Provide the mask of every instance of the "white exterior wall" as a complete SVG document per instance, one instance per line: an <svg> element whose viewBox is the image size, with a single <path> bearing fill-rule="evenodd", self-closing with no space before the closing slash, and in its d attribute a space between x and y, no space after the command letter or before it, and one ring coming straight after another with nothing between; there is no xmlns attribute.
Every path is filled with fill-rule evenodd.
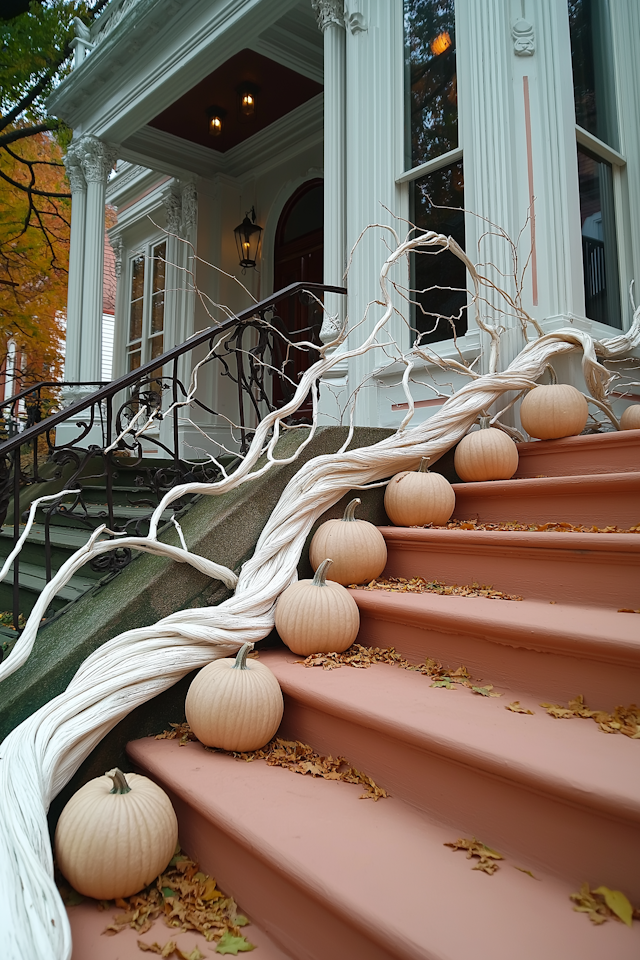
<svg viewBox="0 0 640 960"><path fill-rule="evenodd" d="M109 232L120 259L114 354L114 376L124 370L130 256L164 230L186 188L198 199L187 228L181 221L180 230L194 242L199 257L222 268L229 276L198 264L197 284L211 300L239 311L250 302L233 278L242 280L257 299L272 293L274 229L286 201L303 181L325 174L325 281L337 283L341 263L368 223L388 224L404 234L412 172L404 171L404 49L402 0L347 0L343 19L340 0L314 0L314 9L331 20L324 33L326 110L323 145L322 97L309 102L223 156L147 127L149 120L243 46L249 46L309 76L322 79L315 48L301 30L298 46L278 30L278 17L302 8L293 0L196 0L187 8L173 0L139 0L121 7L122 19L113 25L108 8L97 24L98 46L54 95L52 107L73 124L77 134L99 136L129 162L108 186L108 196L120 209L118 226ZM573 90L567 8L564 0L456 0L460 148L465 172L465 205L517 236L535 196L535 254L524 286L524 306L546 331L572 324L602 337L615 331L585 318ZM626 289L634 275L640 281L640 69L634 38L640 37L640 6L636 0L611 0L621 146L613 160L624 328L630 321ZM358 244L348 276L348 316L355 323L379 293L378 275L390 236L375 228ZM180 289L189 251L176 241L172 253L177 263L167 301L165 345L176 344L212 321L201 299ZM404 415L397 371L390 370L371 380L358 397L356 423L396 426ZM334 422L341 403L382 361L374 351L338 368L322 403L325 422ZM260 270L241 276L232 230L252 205L264 230ZM483 225L469 213L466 218L466 246L471 259L490 260L506 271L509 263L506 245L489 238L476 253ZM209 378L206 401L230 417L235 413L235 385L227 379ZM471 361L485 345L470 316L468 334L457 342L462 355ZM505 366L524 343L518 329L508 320L500 358ZM416 386L417 419L431 415L440 401L427 388ZM522 17L532 25L531 43L523 51L514 44L512 25ZM108 67L134 38L137 54L118 74ZM562 377L582 386L578 355L559 369ZM410 347L408 329L396 317L388 328L405 350ZM349 346L359 343L381 313L374 304L368 322L351 335ZM197 423L210 432L226 429L199 412ZM451 355L453 343L446 340L435 349ZM195 446L197 432L186 428L185 440ZM524 257L531 237L531 224L523 234ZM95 91L95 97L82 96L83 85ZM442 384L453 381L428 370Z"/></svg>

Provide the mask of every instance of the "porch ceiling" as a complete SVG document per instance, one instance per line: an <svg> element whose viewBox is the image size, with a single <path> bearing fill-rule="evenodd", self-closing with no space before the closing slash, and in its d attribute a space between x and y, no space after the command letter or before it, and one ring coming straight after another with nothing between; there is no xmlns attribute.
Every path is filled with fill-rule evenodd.
<svg viewBox="0 0 640 960"><path fill-rule="evenodd" d="M322 90L321 84L251 49L244 49L234 55L150 121L148 126L223 154L248 139L319 94ZM255 115L246 119L239 112L237 87L246 81L258 87ZM220 136L214 137L209 136L207 113L209 107L214 104L226 111Z"/></svg>

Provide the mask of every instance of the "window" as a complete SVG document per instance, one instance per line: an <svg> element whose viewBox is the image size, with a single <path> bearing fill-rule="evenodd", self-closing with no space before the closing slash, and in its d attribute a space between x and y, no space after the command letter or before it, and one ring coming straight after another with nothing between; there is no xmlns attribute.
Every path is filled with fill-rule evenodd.
<svg viewBox="0 0 640 960"><path fill-rule="evenodd" d="M577 124L597 138L617 150L619 146L615 99L609 6L608 0L568 0L571 43L571 49Z"/></svg>
<svg viewBox="0 0 640 960"><path fill-rule="evenodd" d="M413 320L414 335L420 334L419 343L432 343L467 333L467 316L466 267L452 252L429 252L417 252L413 255L412 274L413 299L416 303ZM465 234L463 203L463 172L461 161L442 168L413 183L413 206L412 219L416 226L452 236L464 250Z"/></svg>
<svg viewBox="0 0 640 960"><path fill-rule="evenodd" d="M611 165L602 161L579 145L578 150L578 167L586 315L591 319L616 327L621 327L621 312L613 189L613 175Z"/></svg>
<svg viewBox="0 0 640 960"><path fill-rule="evenodd" d="M464 248L465 239L463 162L458 137L458 120L455 11L454 0L404 0L405 62L405 86L406 172L398 181L409 183L412 222L420 229L429 229L452 236ZM411 283L413 304L411 322L414 337L421 343L431 343L462 335L467 331L466 267L450 252L417 252L412 256Z"/></svg>
<svg viewBox="0 0 640 960"><path fill-rule="evenodd" d="M586 315L591 319L619 328L622 324L618 249L615 210L616 171L611 163L612 156L617 166L624 165L624 159L618 154L619 138L614 83L609 0L568 0L568 5L578 144L578 170Z"/></svg>
<svg viewBox="0 0 640 960"><path fill-rule="evenodd" d="M166 242L154 246L147 252L136 255L130 262L131 277L129 317L129 329L127 349L127 370L131 371L162 354L164 349L164 329Z"/></svg>
<svg viewBox="0 0 640 960"><path fill-rule="evenodd" d="M458 121L454 0L404 0L404 14L407 97L407 169L411 168L437 157L458 147Z"/></svg>

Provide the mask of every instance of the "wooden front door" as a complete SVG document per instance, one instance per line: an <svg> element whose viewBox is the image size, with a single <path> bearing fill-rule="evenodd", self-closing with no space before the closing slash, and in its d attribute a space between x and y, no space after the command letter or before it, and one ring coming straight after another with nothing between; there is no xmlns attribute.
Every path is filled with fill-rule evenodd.
<svg viewBox="0 0 640 960"><path fill-rule="evenodd" d="M317 179L304 184L289 200L280 218L276 233L274 257L274 292L298 281L323 282L323 180ZM319 342L319 333L322 322L322 310L317 303L303 295L283 301L279 306L278 313L283 331L292 343L303 341ZM301 373L319 358L316 351L294 349L283 352L279 360L285 374L296 384ZM273 400L278 404L288 399L293 388L274 375L273 388ZM299 412L296 419L307 419L312 411L310 399Z"/></svg>

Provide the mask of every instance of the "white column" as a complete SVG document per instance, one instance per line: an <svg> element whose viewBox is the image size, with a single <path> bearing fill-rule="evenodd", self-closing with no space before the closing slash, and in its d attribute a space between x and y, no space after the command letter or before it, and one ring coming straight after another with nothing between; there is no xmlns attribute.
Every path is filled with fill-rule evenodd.
<svg viewBox="0 0 640 960"><path fill-rule="evenodd" d="M71 188L72 199L70 249L66 329L65 367L65 381L78 381L80 377L80 352L85 239L86 183L81 166L76 144L72 143L67 152L64 161Z"/></svg>
<svg viewBox="0 0 640 960"><path fill-rule="evenodd" d="M343 285L346 262L346 48L344 0L312 0L312 7L317 14L318 24L324 39L324 252L323 279L326 284ZM320 416L323 423L335 423L344 400L347 378L347 361L336 365L325 378L320 393ZM321 342L328 343L334 339L344 319L346 302L344 296L326 294L324 300L326 315L320 334Z"/></svg>
<svg viewBox="0 0 640 960"><path fill-rule="evenodd" d="M102 329L104 239L105 231L105 196L107 180L116 158L116 153L113 147L92 136L83 136L79 142L80 161L87 185L84 271L82 301L82 320L80 366L80 380L96 381L101 379L101 351Z"/></svg>
<svg viewBox="0 0 640 960"><path fill-rule="evenodd" d="M346 133L347 149L346 195L347 221L347 253L369 223L391 225L403 237L407 230L408 190L395 184L395 179L403 170L404 79L403 0L359 0L350 4L346 38L347 113ZM356 250L347 280L350 328L363 319L368 304L380 298L379 271L395 241L389 231L376 228L367 232ZM349 361L348 390L353 392L387 357L378 349ZM370 378L358 396L355 422L359 425L378 424L377 390ZM373 302L365 320L349 338L350 347L364 340L382 314L382 308ZM397 315L387 323L386 333L407 349L410 341L408 328ZM406 301L392 293L394 302L406 317L408 312ZM402 264L392 278L407 283L406 266Z"/></svg>
<svg viewBox="0 0 640 960"><path fill-rule="evenodd" d="M346 64L344 4L343 0L312 0L312 6L318 17L318 25L323 34L324 44L324 283L342 286L346 258L345 152L346 144ZM326 306L331 314L344 315L343 297L327 295ZM331 339L333 331L329 326L320 334L325 343Z"/></svg>

